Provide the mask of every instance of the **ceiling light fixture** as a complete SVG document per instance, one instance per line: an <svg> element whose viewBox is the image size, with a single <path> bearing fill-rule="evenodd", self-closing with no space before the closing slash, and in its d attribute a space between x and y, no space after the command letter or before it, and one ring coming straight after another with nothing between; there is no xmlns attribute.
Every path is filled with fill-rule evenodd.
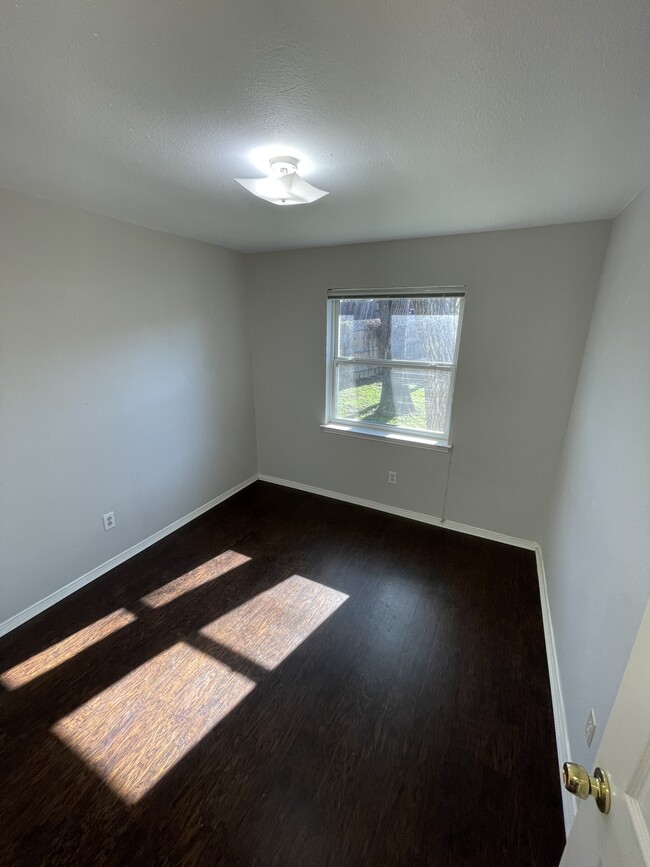
<svg viewBox="0 0 650 867"><path fill-rule="evenodd" d="M251 193L258 197L277 205L293 205L313 202L328 194L328 192L317 188L305 181L298 173L299 160L292 156L285 155L271 158L269 162L269 178L235 178L235 180Z"/></svg>

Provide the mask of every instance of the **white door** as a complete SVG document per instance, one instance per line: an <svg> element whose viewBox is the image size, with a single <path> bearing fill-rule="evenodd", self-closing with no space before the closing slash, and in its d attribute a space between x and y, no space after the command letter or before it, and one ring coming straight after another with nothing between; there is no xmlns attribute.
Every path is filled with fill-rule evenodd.
<svg viewBox="0 0 650 867"><path fill-rule="evenodd" d="M612 792L611 808L607 816L600 813L593 798L579 802L578 813L568 839L560 867L650 867L650 602L647 607L594 763L608 773Z"/></svg>

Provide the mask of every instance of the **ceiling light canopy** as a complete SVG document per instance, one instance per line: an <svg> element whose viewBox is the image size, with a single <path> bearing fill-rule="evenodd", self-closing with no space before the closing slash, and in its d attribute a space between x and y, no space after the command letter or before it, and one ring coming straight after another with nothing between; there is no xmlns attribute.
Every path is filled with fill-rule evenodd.
<svg viewBox="0 0 650 867"><path fill-rule="evenodd" d="M256 196L277 205L291 205L309 203L313 202L328 194L328 192L317 188L304 180L298 173L299 160L295 157L288 155L274 157L269 160L268 178L234 178L237 182Z"/></svg>

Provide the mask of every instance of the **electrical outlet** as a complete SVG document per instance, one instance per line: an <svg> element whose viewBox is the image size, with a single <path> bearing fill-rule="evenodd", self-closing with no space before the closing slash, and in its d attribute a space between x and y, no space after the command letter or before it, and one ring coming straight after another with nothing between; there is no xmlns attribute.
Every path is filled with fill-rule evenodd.
<svg viewBox="0 0 650 867"><path fill-rule="evenodd" d="M389 470L388 473L388 483L393 484L397 484L397 471Z"/></svg>
<svg viewBox="0 0 650 867"><path fill-rule="evenodd" d="M115 525L115 519L114 512L110 512L103 515L103 520L104 530L112 529Z"/></svg>
<svg viewBox="0 0 650 867"><path fill-rule="evenodd" d="M591 708L589 714L587 721L585 725L585 734L587 746L590 747L597 727L593 708Z"/></svg>

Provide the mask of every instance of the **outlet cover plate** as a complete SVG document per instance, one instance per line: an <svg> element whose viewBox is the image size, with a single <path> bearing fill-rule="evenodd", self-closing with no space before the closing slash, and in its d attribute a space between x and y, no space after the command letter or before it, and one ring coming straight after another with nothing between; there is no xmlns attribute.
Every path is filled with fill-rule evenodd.
<svg viewBox="0 0 650 867"><path fill-rule="evenodd" d="M593 708L591 708L585 726L585 734L587 745L590 748L597 727Z"/></svg>
<svg viewBox="0 0 650 867"><path fill-rule="evenodd" d="M391 484L397 484L397 471L389 470L388 473L388 482Z"/></svg>
<svg viewBox="0 0 650 867"><path fill-rule="evenodd" d="M103 520L104 530L112 529L115 525L115 519L114 512L110 512L103 515Z"/></svg>

